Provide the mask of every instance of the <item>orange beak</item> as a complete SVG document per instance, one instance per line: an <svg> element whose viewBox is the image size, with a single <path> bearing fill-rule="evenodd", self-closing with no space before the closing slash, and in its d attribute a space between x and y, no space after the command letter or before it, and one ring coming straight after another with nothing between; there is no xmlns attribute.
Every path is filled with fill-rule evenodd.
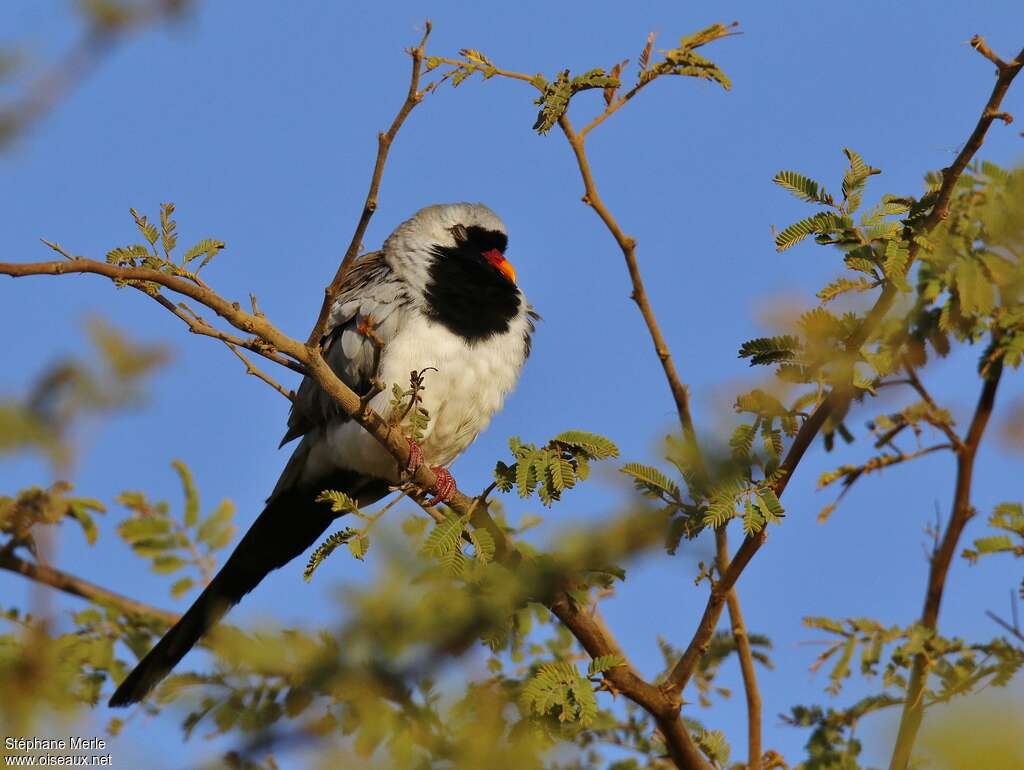
<svg viewBox="0 0 1024 770"><path fill-rule="evenodd" d="M483 253L484 258L507 279L514 284L516 284L516 272L512 265L498 249L492 249Z"/></svg>

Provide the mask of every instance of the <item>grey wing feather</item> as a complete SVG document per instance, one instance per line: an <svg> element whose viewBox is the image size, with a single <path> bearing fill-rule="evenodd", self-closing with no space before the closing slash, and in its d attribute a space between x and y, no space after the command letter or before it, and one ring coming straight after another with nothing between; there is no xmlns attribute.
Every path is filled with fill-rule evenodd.
<svg viewBox="0 0 1024 770"><path fill-rule="evenodd" d="M342 381L360 395L370 390L377 357L374 343L357 328L367 317L371 318L376 336L385 344L394 337L401 314L400 310L409 303L404 283L396 278L379 251L360 256L351 266L333 306L321 345L325 360ZM288 420L288 428L281 445L307 433L313 428L333 420L346 420L347 416L313 379L306 376L298 388Z"/></svg>

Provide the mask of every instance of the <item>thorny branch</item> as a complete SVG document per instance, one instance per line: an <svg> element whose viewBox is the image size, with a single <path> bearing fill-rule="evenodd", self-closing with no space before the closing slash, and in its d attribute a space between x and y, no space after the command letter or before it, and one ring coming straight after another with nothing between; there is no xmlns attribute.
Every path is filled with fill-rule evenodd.
<svg viewBox="0 0 1024 770"><path fill-rule="evenodd" d="M967 433L963 439L963 447L957 455L957 474L951 514L941 541L931 557L926 595L920 624L930 630L936 629L939 612L947 576L964 528L975 512L970 502L972 479L976 455L992 412L1003 369L1002 359L997 359L989 368ZM889 770L904 770L908 767L911 752L923 717L924 707L924 693L928 671L928 658L923 652L915 656L891 764Z"/></svg>
<svg viewBox="0 0 1024 770"><path fill-rule="evenodd" d="M672 672L670 680L674 689L681 692L707 648L719 620L727 593L767 538L767 529L745 537L725 573L713 588L698 627L690 643ZM979 149L1011 83L1024 64L1024 49L1012 64L999 69L996 82L975 128L953 163L942 171L942 181L935 205L925 221L925 231L932 229L947 216L949 203L954 188L963 171ZM780 476L774 487L777 496L781 497L792 475L806 451L831 415L839 412L851 396L842 388L833 388L822 402L802 424L780 467ZM846 351L856 352L889 311L899 291L888 282L858 330L847 343ZM913 263L918 248L916 243L910 246L909 264Z"/></svg>
<svg viewBox="0 0 1024 770"><path fill-rule="evenodd" d="M319 348L334 299L340 289L346 272L362 248L362 241L369 223L377 207L377 197L391 144L411 111L422 99L424 94L419 88L426 43L431 33L432 26L429 20L425 22L425 31L418 45L409 51L412 61L412 72L406 98L388 130L378 135L378 150L369 188L359 221L337 272L327 288L319 316L306 343L310 348Z"/></svg>

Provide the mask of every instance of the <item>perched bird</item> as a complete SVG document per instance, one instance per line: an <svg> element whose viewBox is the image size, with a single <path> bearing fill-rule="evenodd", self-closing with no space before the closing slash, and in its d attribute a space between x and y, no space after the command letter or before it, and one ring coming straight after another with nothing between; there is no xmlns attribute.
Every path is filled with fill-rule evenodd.
<svg viewBox="0 0 1024 770"><path fill-rule="evenodd" d="M408 386L411 371L422 372L425 390L419 395L430 419L417 445L410 440L411 465L429 461L438 475L437 499L445 499L456 487L446 467L483 431L516 382L529 351L536 315L517 286L515 270L504 256L508 240L505 226L495 213L481 204L458 203L427 207L399 226L386 240L381 250L363 255L352 263L332 307L322 344L324 358L338 376L359 395L371 393L374 378L386 387L369 402L380 413L388 412L392 384ZM224 614L268 574L299 556L323 534L337 514L315 499L323 489L342 490L363 506L383 498L406 471L307 375L297 391L282 444L301 437L264 509L214 578L189 609L117 688L108 705L124 706L141 700Z"/></svg>

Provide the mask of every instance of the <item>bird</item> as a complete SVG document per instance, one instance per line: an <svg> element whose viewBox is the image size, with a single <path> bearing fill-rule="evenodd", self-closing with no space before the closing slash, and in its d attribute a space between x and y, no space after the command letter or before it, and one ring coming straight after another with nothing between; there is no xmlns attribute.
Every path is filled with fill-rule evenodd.
<svg viewBox="0 0 1024 770"><path fill-rule="evenodd" d="M489 207L475 202L426 206L396 228L377 251L364 254L352 262L332 303L321 344L322 356L338 377L360 396L370 396L369 406L383 415L391 403L393 385L408 385L411 373L420 373L423 385L420 404L430 419L416 441L410 438L410 466L404 469L307 374L297 389L281 445L300 439L260 514L218 572L187 611L119 685L108 702L111 707L127 706L143 699L205 634L268 574L295 559L320 538L338 514L316 499L323 490L342 490L360 506L373 504L388 494L421 462L431 463L438 480L431 503L445 501L456 488L447 466L484 430L516 384L529 353L538 315L527 301L506 256L508 233L504 222ZM404 423L400 427L408 438L413 429Z"/></svg>

